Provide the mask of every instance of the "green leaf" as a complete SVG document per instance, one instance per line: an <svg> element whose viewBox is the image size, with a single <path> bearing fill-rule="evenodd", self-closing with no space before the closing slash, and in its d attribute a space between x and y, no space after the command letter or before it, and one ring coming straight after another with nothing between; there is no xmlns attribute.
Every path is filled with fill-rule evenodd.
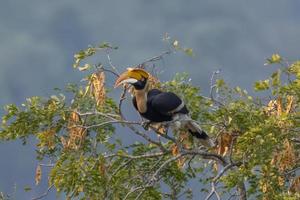
<svg viewBox="0 0 300 200"><path fill-rule="evenodd" d="M280 85L280 80L281 70L279 69L271 75L272 82L272 86L275 86L276 87Z"/></svg>
<svg viewBox="0 0 300 200"><path fill-rule="evenodd" d="M282 57L278 54L274 54L269 58L267 58L267 64L281 63L282 59Z"/></svg>
<svg viewBox="0 0 300 200"><path fill-rule="evenodd" d="M194 56L194 53L192 48L185 48L184 51L188 56Z"/></svg>
<svg viewBox="0 0 300 200"><path fill-rule="evenodd" d="M29 186L25 186L24 189L25 192L28 192L32 190L33 189Z"/></svg>
<svg viewBox="0 0 300 200"><path fill-rule="evenodd" d="M216 81L216 85L219 89L220 88L225 85L225 81L222 79L217 79Z"/></svg>
<svg viewBox="0 0 300 200"><path fill-rule="evenodd" d="M270 85L269 81L270 82L267 78L267 80L259 81L255 82L254 87L254 88L256 91L260 91L269 89Z"/></svg>

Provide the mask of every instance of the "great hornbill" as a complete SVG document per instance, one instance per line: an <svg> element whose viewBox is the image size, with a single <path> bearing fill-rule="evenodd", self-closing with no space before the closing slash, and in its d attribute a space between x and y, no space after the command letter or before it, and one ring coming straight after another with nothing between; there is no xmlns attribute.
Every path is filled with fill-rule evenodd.
<svg viewBox="0 0 300 200"><path fill-rule="evenodd" d="M125 72L121 74L115 83L115 88L125 83L130 83L134 88L134 96L132 100L134 106L141 116L151 122L156 123L170 123L174 127L186 129L195 137L199 139L202 144L208 147L214 146L209 137L200 127L197 123L190 118L188 110L183 101L175 94L171 92L163 92L157 89L153 89L149 90L149 84L148 80L149 76L149 73L142 69L138 68L128 68Z"/></svg>

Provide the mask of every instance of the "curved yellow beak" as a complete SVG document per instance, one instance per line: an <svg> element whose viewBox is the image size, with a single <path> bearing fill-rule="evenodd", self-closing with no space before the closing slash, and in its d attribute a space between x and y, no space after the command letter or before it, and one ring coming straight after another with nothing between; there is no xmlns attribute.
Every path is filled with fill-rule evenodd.
<svg viewBox="0 0 300 200"><path fill-rule="evenodd" d="M142 81L143 79L147 79L149 76L148 72L145 71L145 70L138 68L128 68L127 71L123 72L116 81L114 87L114 88L118 87L123 84L128 83L132 84L138 82L138 81Z"/></svg>

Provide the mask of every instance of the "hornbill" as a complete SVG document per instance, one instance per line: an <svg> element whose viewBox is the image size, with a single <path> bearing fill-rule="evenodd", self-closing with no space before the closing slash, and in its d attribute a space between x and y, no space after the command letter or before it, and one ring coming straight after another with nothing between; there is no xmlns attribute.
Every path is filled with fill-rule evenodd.
<svg viewBox="0 0 300 200"><path fill-rule="evenodd" d="M134 95L132 100L134 106L143 118L147 119L151 123L163 123L170 124L176 128L182 128L188 130L191 135L199 139L202 144L208 147L214 146L212 142L206 132L203 131L197 123L190 118L188 110L183 101L175 94L171 92L163 92L157 89L153 89L149 90L149 84L148 79L150 74L144 70L140 68L129 68L119 76L115 83L115 88L123 84L127 83L131 84L134 88Z"/></svg>

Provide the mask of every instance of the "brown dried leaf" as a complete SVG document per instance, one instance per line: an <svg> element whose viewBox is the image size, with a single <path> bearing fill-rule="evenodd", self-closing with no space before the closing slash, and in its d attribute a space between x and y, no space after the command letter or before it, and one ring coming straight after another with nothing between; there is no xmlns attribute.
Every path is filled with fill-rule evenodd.
<svg viewBox="0 0 300 200"><path fill-rule="evenodd" d="M282 107L282 98L280 97L278 97L277 102L277 114L279 117L282 113L283 108Z"/></svg>
<svg viewBox="0 0 300 200"><path fill-rule="evenodd" d="M39 183L40 183L42 174L42 170L40 165L38 163L36 170L35 177L35 182L37 186Z"/></svg>
<svg viewBox="0 0 300 200"><path fill-rule="evenodd" d="M217 147L217 152L219 155L223 155L223 156L227 154L233 140L233 138L231 134L229 133L222 133L220 137L219 138L218 144Z"/></svg>
<svg viewBox="0 0 300 200"><path fill-rule="evenodd" d="M75 125L80 121L80 117L78 113L75 111L71 113L69 120L69 126L68 127Z"/></svg>
<svg viewBox="0 0 300 200"><path fill-rule="evenodd" d="M294 98L294 97L290 95L288 96L287 97L287 104L286 108L285 113L287 113L287 114L291 112L293 106Z"/></svg>
<svg viewBox="0 0 300 200"><path fill-rule="evenodd" d="M263 183L261 186L261 189L263 193L267 193L268 191L268 187L267 183Z"/></svg>
<svg viewBox="0 0 300 200"><path fill-rule="evenodd" d="M50 149L54 149L55 147L55 136L56 132L54 128L52 128L47 130L46 130L40 133L39 132L40 143L36 146L42 147L46 146L47 147Z"/></svg>
<svg viewBox="0 0 300 200"><path fill-rule="evenodd" d="M191 135L185 131L180 131L179 138L179 142L182 144L185 149L190 149L192 146L192 141L191 141L189 136Z"/></svg>
<svg viewBox="0 0 300 200"><path fill-rule="evenodd" d="M177 156L179 153L179 149L177 145L175 144L174 143L171 147L171 151L173 156Z"/></svg>
<svg viewBox="0 0 300 200"><path fill-rule="evenodd" d="M213 166L214 171L217 172L218 172L219 166L218 168L218 163L216 162L214 162L212 168Z"/></svg>
<svg viewBox="0 0 300 200"><path fill-rule="evenodd" d="M285 180L284 177L280 176L278 178L278 184L279 186L283 186L285 184Z"/></svg>
<svg viewBox="0 0 300 200"><path fill-rule="evenodd" d="M85 88L85 90L83 94L83 97L87 96L87 94L89 94L91 87L91 83L89 83Z"/></svg>
<svg viewBox="0 0 300 200"><path fill-rule="evenodd" d="M183 157L182 157L178 159L177 162L177 166L178 168L182 168L184 166L186 159Z"/></svg>
<svg viewBox="0 0 300 200"><path fill-rule="evenodd" d="M266 194L267 193L271 191L269 190L272 190L270 185L268 181L266 179L262 179L261 181L260 179L259 186L260 190L261 188L262 193ZM263 198L264 199L268 199L265 195Z"/></svg>
<svg viewBox="0 0 300 200"><path fill-rule="evenodd" d="M98 168L101 176L104 176L106 171L105 163L103 162L102 162L99 164L99 168Z"/></svg>
<svg viewBox="0 0 300 200"><path fill-rule="evenodd" d="M300 176L298 176L298 177L294 179L289 190L289 191L293 193L300 192Z"/></svg>
<svg viewBox="0 0 300 200"><path fill-rule="evenodd" d="M270 163L272 163L270 164L274 166L275 164L276 166L278 161L279 155L276 151L276 153L274 153L273 157Z"/></svg>
<svg viewBox="0 0 300 200"><path fill-rule="evenodd" d="M69 138L67 142L66 143L66 147L77 150L81 145L83 140L85 139L86 131L86 129L81 125L83 124L81 121L80 117L76 111L75 111L71 113L68 124L68 128Z"/></svg>
<svg viewBox="0 0 300 200"><path fill-rule="evenodd" d="M67 142L65 138L62 136L61 135L60 140L63 146L63 148L67 148L68 146L67 147Z"/></svg>
<svg viewBox="0 0 300 200"><path fill-rule="evenodd" d="M270 101L265 109L265 112L269 115L276 115L278 116L282 115L283 112L288 113L286 114L290 113L293 107L294 101L294 97L290 95L286 97L285 109L284 110L284 106L283 102L282 97L278 97L277 100L272 100Z"/></svg>
<svg viewBox="0 0 300 200"><path fill-rule="evenodd" d="M284 142L284 148L282 152L281 151L278 157L278 162L277 162L279 166L279 170L283 172L284 171L290 169L295 165L296 161L296 156L294 148L292 143L288 141L288 139L287 138Z"/></svg>
<svg viewBox="0 0 300 200"><path fill-rule="evenodd" d="M269 102L267 106L264 110L266 114L270 115L274 115L277 114L277 105L278 105L276 100L273 100L269 101Z"/></svg>
<svg viewBox="0 0 300 200"><path fill-rule="evenodd" d="M167 128L163 125L160 123L153 123L149 126L152 128L156 131L160 133L161 134L165 134L167 130Z"/></svg>

